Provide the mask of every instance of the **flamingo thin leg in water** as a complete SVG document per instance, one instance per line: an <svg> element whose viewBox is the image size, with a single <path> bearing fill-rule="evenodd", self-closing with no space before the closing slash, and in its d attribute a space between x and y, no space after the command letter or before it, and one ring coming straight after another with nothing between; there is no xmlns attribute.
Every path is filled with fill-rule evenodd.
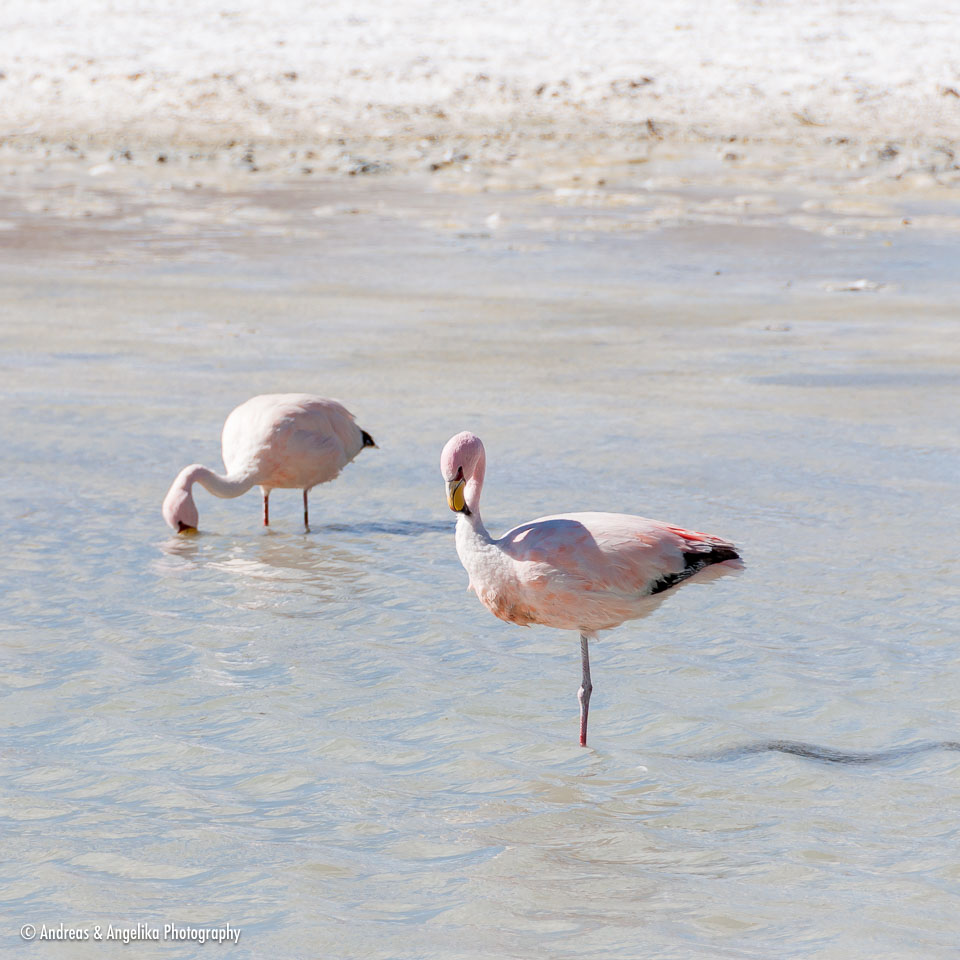
<svg viewBox="0 0 960 960"><path fill-rule="evenodd" d="M578 694L578 698L580 706L580 745L585 747L587 743L587 729L589 705L592 689L589 660L588 645L588 635L581 632L580 637L582 665L582 682Z"/></svg>
<svg viewBox="0 0 960 960"><path fill-rule="evenodd" d="M303 492L304 514L304 523L305 531L309 533L310 532L308 515L308 490L304 488Z"/></svg>
<svg viewBox="0 0 960 960"><path fill-rule="evenodd" d="M263 526L269 526L269 508L268 504L269 498L269 492L263 492Z"/></svg>

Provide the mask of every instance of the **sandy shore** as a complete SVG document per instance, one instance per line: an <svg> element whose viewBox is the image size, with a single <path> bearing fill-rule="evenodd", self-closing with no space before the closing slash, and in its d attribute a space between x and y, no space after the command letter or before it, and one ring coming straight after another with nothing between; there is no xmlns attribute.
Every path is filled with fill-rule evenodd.
<svg viewBox="0 0 960 960"><path fill-rule="evenodd" d="M696 2L622 4L609 0L519 6L498 0L477 5L412 0L386 7L371 0L310 4L286 0L266 6L250 3L176 2L126 13L107 0L87 0L80 18L72 5L58 2L8 7L0 17L0 164L10 169L80 166L97 175L159 166L168 178L255 176L291 179L336 175L435 174L487 187L526 187L578 175L594 180L642 178L651 159L672 161L681 175L723 181L760 171L790 181L864 180L935 189L960 186L960 68L955 53L955 14L947 0L861 2Z"/></svg>

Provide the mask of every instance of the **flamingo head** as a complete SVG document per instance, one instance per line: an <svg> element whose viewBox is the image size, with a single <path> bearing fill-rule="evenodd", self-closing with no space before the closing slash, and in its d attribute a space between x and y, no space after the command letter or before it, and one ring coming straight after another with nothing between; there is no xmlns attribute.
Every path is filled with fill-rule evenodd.
<svg viewBox="0 0 960 960"><path fill-rule="evenodd" d="M168 492L162 504L163 517L171 528L178 533L188 533L196 531L198 524L198 511L190 487L175 481Z"/></svg>
<svg viewBox="0 0 960 960"><path fill-rule="evenodd" d="M454 436L446 444L442 452L440 462L441 473L446 483L448 505L452 511L469 516L477 511L485 469L485 451L482 443L476 435L465 431Z"/></svg>

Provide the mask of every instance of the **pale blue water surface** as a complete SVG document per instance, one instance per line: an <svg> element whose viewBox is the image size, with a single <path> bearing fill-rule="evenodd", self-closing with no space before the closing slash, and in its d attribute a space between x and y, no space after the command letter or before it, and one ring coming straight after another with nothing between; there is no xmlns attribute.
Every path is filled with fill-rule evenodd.
<svg viewBox="0 0 960 960"><path fill-rule="evenodd" d="M109 216L63 213L62 197L82 206L83 189L52 186L47 214L25 213L9 183L4 194L2 356L4 549L2 566L0 951L9 957L582 958L956 957L960 935L960 688L958 588L960 351L954 237L927 232L811 229L791 222L792 199L765 218L642 220L643 200L602 213L555 198L423 195L409 187L342 184L254 196L171 193L161 202L119 198ZM623 626L594 643L590 748L577 746L578 645L573 635L497 622L466 589L436 461L445 439L462 428L481 434L489 452L483 516L494 533L548 511L602 509L647 514L735 539L748 562L742 576L683 588L648 619ZM312 532L301 532L299 493L274 493L270 530L260 528L258 495L222 502L199 491L200 536L183 539L165 530L158 505L179 468L196 460L220 470L218 432L230 408L257 392L309 390L343 399L380 444L311 498ZM239 945L25 943L20 925L132 926L136 923L239 927ZM819 758L764 748L775 740L837 751ZM857 292L825 288L864 277L878 286Z"/></svg>

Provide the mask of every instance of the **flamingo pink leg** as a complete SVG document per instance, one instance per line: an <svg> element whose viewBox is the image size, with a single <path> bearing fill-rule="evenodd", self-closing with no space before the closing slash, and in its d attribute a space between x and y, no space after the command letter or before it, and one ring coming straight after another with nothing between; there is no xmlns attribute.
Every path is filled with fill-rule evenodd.
<svg viewBox="0 0 960 960"><path fill-rule="evenodd" d="M263 526L269 526L269 505L268 507L269 491L263 493Z"/></svg>
<svg viewBox="0 0 960 960"><path fill-rule="evenodd" d="M309 525L308 514L308 490L304 488L303 492L304 514L304 521L305 531L308 532L310 531Z"/></svg>
<svg viewBox="0 0 960 960"><path fill-rule="evenodd" d="M585 747L587 743L587 729L589 705L592 689L588 650L588 636L582 632L580 635L582 666L582 683L577 695L580 705L580 745Z"/></svg>

